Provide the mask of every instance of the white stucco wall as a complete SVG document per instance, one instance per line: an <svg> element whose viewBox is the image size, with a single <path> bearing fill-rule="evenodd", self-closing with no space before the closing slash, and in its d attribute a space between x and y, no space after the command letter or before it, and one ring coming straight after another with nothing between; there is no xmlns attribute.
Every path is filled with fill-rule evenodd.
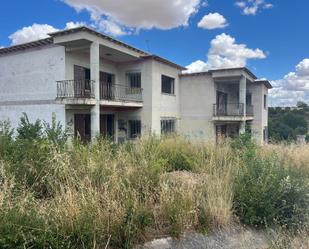
<svg viewBox="0 0 309 249"><path fill-rule="evenodd" d="M180 100L181 116L180 129L182 134L190 139L194 139L206 141L214 141L215 137L215 127L212 121L213 111L213 105L216 101L216 91L215 86L213 80L211 76L205 75L198 75L196 76L182 77L180 81L181 88L180 93Z"/></svg>
<svg viewBox="0 0 309 249"><path fill-rule="evenodd" d="M10 120L13 128L17 127L20 117L23 112L27 113L28 117L32 121L39 119L49 122L51 121L52 112L55 112L57 119L65 124L64 106L55 103L55 99L57 94L56 81L65 78L65 59L64 48L61 46L48 45L40 48L30 49L23 51L0 56L0 120Z"/></svg>
<svg viewBox="0 0 309 249"><path fill-rule="evenodd" d="M179 130L180 108L180 95L179 74L182 72L176 68L160 62L153 60L152 81L152 132L159 135L161 134L161 118L165 118L167 117L176 119L176 130ZM174 94L172 95L162 93L161 85L162 81L161 76L163 75L174 78Z"/></svg>
<svg viewBox="0 0 309 249"><path fill-rule="evenodd" d="M120 112L119 117L120 118L128 120L131 119L140 119L142 122L142 134L147 134L151 133L152 125L152 81L153 63L151 60L143 61L136 63L126 64L118 66L118 74L119 84L127 85L127 81L126 74L130 72L141 72L141 87L143 90L142 94L143 102L143 107L132 111L124 112Z"/></svg>
<svg viewBox="0 0 309 249"><path fill-rule="evenodd" d="M267 105L265 110L264 105L264 94L266 94L267 96L267 103L268 101L268 94L268 90L264 84L260 83L252 83L254 84L247 85L248 92L249 91L252 95L252 100L254 115L254 119L252 122L252 131L255 138L258 143L262 144L263 142L263 129L268 126L268 102Z"/></svg>
<svg viewBox="0 0 309 249"><path fill-rule="evenodd" d="M65 53L66 59L65 67L66 75L66 80L73 80L74 78L74 65L82 66L83 67L91 69L90 68L90 54L85 52L73 51L71 52L67 52ZM100 71L113 74L115 75L115 82L118 82L118 70L116 64L102 60L100 60Z"/></svg>

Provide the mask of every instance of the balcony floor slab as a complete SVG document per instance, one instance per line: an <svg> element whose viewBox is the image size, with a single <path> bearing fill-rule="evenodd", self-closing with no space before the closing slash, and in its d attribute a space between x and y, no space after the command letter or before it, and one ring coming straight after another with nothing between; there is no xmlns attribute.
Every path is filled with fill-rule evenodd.
<svg viewBox="0 0 309 249"><path fill-rule="evenodd" d="M211 119L214 121L233 121L231 122L240 121L249 121L254 119L254 117L252 116L215 116Z"/></svg>

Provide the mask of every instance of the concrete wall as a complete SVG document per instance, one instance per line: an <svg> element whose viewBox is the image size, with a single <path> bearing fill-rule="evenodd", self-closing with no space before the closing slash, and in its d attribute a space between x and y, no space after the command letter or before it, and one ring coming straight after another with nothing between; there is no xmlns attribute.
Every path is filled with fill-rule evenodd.
<svg viewBox="0 0 309 249"><path fill-rule="evenodd" d="M159 135L161 134L161 119L168 117L176 119L176 130L180 129L179 128L180 110L180 91L179 78L180 70L165 64L157 61L153 61L152 80L152 132ZM162 75L174 78L174 95L162 93L161 84L162 80L161 79Z"/></svg>
<svg viewBox="0 0 309 249"><path fill-rule="evenodd" d="M141 72L141 86L143 90L142 94L143 100L143 107L134 111L133 118L130 111L128 112L130 117L134 119L138 119L142 120L142 134L149 134L152 130L152 81L153 63L150 59L149 61L145 61L137 63L127 64L118 66L118 72L119 84L126 84L127 82L126 74L130 72ZM126 116L126 114L122 112L122 117ZM128 118L125 119L128 120Z"/></svg>
<svg viewBox="0 0 309 249"><path fill-rule="evenodd" d="M251 93L252 95L252 100L254 115L254 119L252 122L252 131L255 138L257 142L262 144L263 142L263 130L266 126L267 128L268 120L268 102L265 110L264 105L264 94L266 94L268 100L268 90L264 84L260 83L253 83L248 85L247 86L247 91Z"/></svg>
<svg viewBox="0 0 309 249"><path fill-rule="evenodd" d="M152 59L143 61L121 64L100 60L100 71L111 73L115 75L115 83L126 85L127 81L126 74L130 72L141 72L143 93L143 107L139 109L134 109L123 111L119 110L114 112L116 120L140 119L142 123L142 134L154 133L160 135L161 131L161 119L165 117L175 118L177 122L177 131L189 138L206 141L215 140L215 126L212 120L213 114L213 105L216 101L216 92L217 88L229 93L228 103L238 103L238 85L231 85L215 84L211 75L198 75L179 78L180 70ZM66 52L63 46L50 45L44 47L26 50L22 52L0 56L0 120L10 119L13 127L17 126L22 112L28 113L30 120L40 119L50 121L53 112L55 112L58 120L72 128L72 119L75 110L65 111L64 105L55 104L55 100L57 93L56 80L69 80L74 78L74 65L90 68L90 62L89 53L76 51ZM247 92L252 92L252 100L255 116L252 126L257 140L261 142L263 138L263 130L267 124L267 109L264 109L263 102L264 94L267 94L267 88L262 84L247 84ZM161 75L165 75L175 79L175 95L161 93ZM101 112L106 112L102 107Z"/></svg>
<svg viewBox="0 0 309 249"><path fill-rule="evenodd" d="M52 46L50 45L34 49L30 49L23 51L0 56L0 120L10 120L13 128L17 127L21 116L23 112L27 113L31 121L38 119L50 121L52 116L52 112L55 112L57 119L64 124L65 120L64 110L64 106L55 103L55 99L57 94L56 81L65 78L65 57L64 48L60 46Z"/></svg>
<svg viewBox="0 0 309 249"><path fill-rule="evenodd" d="M90 57L89 53L76 51L72 51L74 52L66 52L66 62L65 66L66 74L66 80L73 80L74 78L74 65L82 66L83 67L91 69L90 68ZM118 70L116 64L102 60L100 60L100 71L110 73L115 75L115 82L119 81L117 77L118 75Z"/></svg>
<svg viewBox="0 0 309 249"><path fill-rule="evenodd" d="M215 85L211 76L205 75L185 77L183 77L180 80L181 89L180 90L180 100L181 116L180 129L182 134L190 139L208 141L215 141L215 127L212 121L213 111L213 105L216 101L216 92Z"/></svg>

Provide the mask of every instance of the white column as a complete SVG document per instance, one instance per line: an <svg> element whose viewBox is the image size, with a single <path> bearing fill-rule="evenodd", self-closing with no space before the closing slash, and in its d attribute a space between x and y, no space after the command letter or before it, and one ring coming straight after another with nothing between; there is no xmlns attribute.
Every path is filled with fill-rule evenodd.
<svg viewBox="0 0 309 249"><path fill-rule="evenodd" d="M241 76L241 78L239 82L239 103L243 105L243 115L245 118L246 114L246 78L243 76ZM245 133L245 127L246 123L247 122L243 121L242 122L240 125L239 133L241 134Z"/></svg>
<svg viewBox="0 0 309 249"><path fill-rule="evenodd" d="M94 83L94 94L96 102L96 103L91 109L91 138L93 142L100 133L100 106L99 102L100 98L100 89L99 85L100 75L100 70L99 43L93 41L90 47L90 63L91 79Z"/></svg>

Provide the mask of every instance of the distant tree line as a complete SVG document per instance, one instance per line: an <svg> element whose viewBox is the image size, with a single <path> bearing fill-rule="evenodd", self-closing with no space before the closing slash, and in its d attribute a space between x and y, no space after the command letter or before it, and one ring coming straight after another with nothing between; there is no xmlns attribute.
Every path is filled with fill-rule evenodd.
<svg viewBox="0 0 309 249"><path fill-rule="evenodd" d="M309 142L308 128L309 114L309 105L303 102L298 102L296 107L269 107L269 123L268 127L269 131L269 136L272 141L290 141L295 140L297 135L306 135L306 141Z"/></svg>

